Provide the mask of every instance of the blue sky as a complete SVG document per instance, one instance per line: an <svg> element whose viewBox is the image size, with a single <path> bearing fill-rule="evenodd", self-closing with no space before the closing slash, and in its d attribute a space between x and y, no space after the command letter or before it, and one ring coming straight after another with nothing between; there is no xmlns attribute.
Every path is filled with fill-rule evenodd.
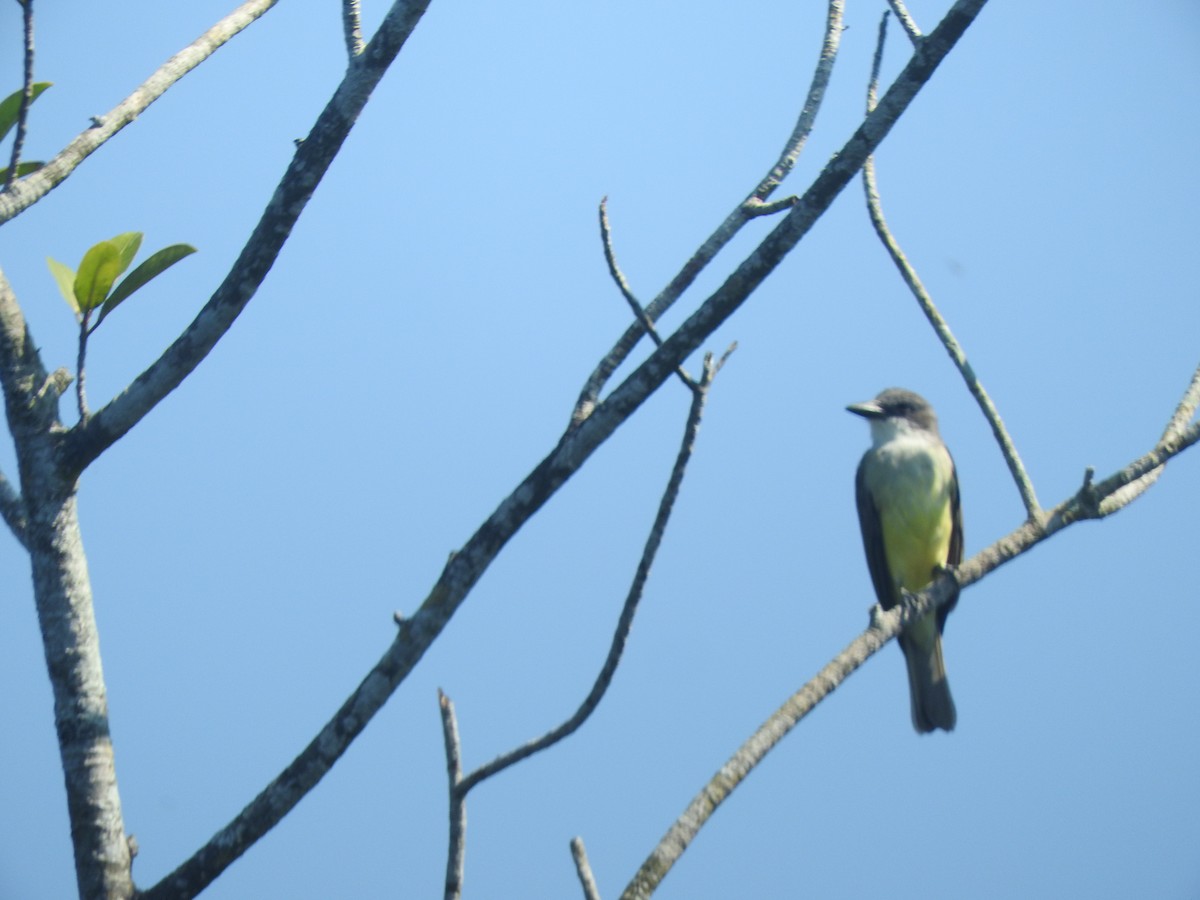
<svg viewBox="0 0 1200 900"><path fill-rule="evenodd" d="M257 297L202 368L86 473L79 503L96 601L126 826L138 837L137 882L152 885L231 818L307 743L392 640L392 611L416 609L451 553L555 443L583 381L630 315L606 273L594 217L606 194L618 256L635 292L649 300L769 167L794 123L819 45L825 4L750 3L434 4L371 102ZM1171 464L1157 486L1117 517L1074 527L966 591L946 630L946 659L960 714L953 736L912 733L900 651L887 647L783 742L719 812L664 883L658 897L1200 897L1200 724L1194 706L1200 675L1186 630L1196 607L1195 524L1200 466L1194 450ZM868 433L843 407L894 383L922 391L938 408L961 478L969 555L1019 526L1023 510L987 426L873 236L857 182L710 344L740 346L716 381L700 440L620 670L599 712L567 742L479 787L468 798L467 897L577 897L567 841L584 837L604 896L614 898L677 814L748 734L862 628L872 599L853 506L853 474ZM1200 359L1196 237L1200 6L1181 0L1154 5L991 3L877 154L888 218L1002 411L1046 507L1075 492L1088 465L1105 475L1151 448ZM445 872L445 774L435 689L454 698L469 768L541 733L573 712L597 672L675 453L689 398L669 382L511 543L407 682L323 783L205 894L214 898L439 896ZM107 321L88 351L93 406L122 389L188 323L224 275L345 65L337 4L282 4L176 87L0 236L0 259L49 366L72 364L76 331L43 260L76 263L90 244L125 230L145 231L147 250L182 241L200 249ZM17 829L0 846L0 897L68 897L74 881L50 698L24 556L15 540L0 537L1 803ZM46 159L229 9L201 0L188 4L39 6L37 76L56 85L38 101L25 154ZM810 145L786 188L799 193L857 123L881 4L850 4L840 60ZM772 227L766 220L746 228L662 324L677 325ZM18 87L17 4L0 7L0 84ZM909 47L893 29L885 71L898 72ZM913 16L930 30L946 4L912 2ZM384 7L366 0L368 30Z"/></svg>

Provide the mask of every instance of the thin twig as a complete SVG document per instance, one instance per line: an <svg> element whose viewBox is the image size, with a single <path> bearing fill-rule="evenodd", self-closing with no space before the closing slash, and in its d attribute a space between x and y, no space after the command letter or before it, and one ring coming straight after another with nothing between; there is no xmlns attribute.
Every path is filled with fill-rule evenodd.
<svg viewBox="0 0 1200 900"><path fill-rule="evenodd" d="M748 199L743 206L743 211L747 217L754 218L772 215L788 210L796 204L799 198L793 195L779 200L768 202L762 202L754 198Z"/></svg>
<svg viewBox="0 0 1200 900"><path fill-rule="evenodd" d="M1034 488L1011 438L994 404L974 372L963 349L952 333L911 263L907 259L884 218L876 180L874 160L873 156L867 158L862 171L869 215L875 231L947 352L959 371L990 425L1019 492L1029 518L1035 519L1041 512ZM868 114L875 109L879 74L884 46L888 15L885 11L879 27L879 34L868 89L867 108Z"/></svg>
<svg viewBox="0 0 1200 900"><path fill-rule="evenodd" d="M0 515L16 539L27 549L27 513L24 500L4 474L0 471Z"/></svg>
<svg viewBox="0 0 1200 900"><path fill-rule="evenodd" d="M348 56L351 63L363 51L364 43L361 26L360 0L343 0L342 5L344 34Z"/></svg>
<svg viewBox="0 0 1200 900"><path fill-rule="evenodd" d="M124 100L106 114L96 117L93 125L79 135L42 168L12 184L10 189L0 193L0 225L13 218L35 203L66 179L90 155L131 122L183 77L276 4L279 0L248 0L208 30L198 39L165 62L156 72Z"/></svg>
<svg viewBox="0 0 1200 900"><path fill-rule="evenodd" d="M439 689L438 693L439 707L442 721L449 785L449 845L444 896L446 900L457 900L461 898L465 863L465 843L466 823L465 792L458 790L462 779L460 740L453 702Z"/></svg>
<svg viewBox="0 0 1200 900"><path fill-rule="evenodd" d="M888 0L889 5L914 47L918 47L923 36L915 21L901 0Z"/></svg>
<svg viewBox="0 0 1200 900"><path fill-rule="evenodd" d="M709 390L717 372L733 348L716 363L711 353L705 356L703 374L699 381L691 383L692 399L680 448L619 618L606 659L590 691L573 715L560 725L538 738L500 756L464 777L458 787L463 796L482 781L564 739L578 729L590 716L598 706L610 685L623 654L644 589L682 483L687 465L693 453Z"/></svg>
<svg viewBox="0 0 1200 900"><path fill-rule="evenodd" d="M1200 366L1193 374L1191 382L1173 413L1159 441L1159 447L1169 446L1183 435L1187 426L1195 416L1197 407L1200 403ZM1131 481L1100 501L1098 511L1101 516L1106 516L1121 508L1143 493L1158 480L1163 471L1163 466L1153 468L1140 477ZM1090 488L1090 482L1085 481L1085 486Z"/></svg>
<svg viewBox="0 0 1200 900"><path fill-rule="evenodd" d="M1163 440L1166 440L1181 433L1196 415L1197 410L1200 406L1200 366L1198 366L1193 375L1190 383L1179 403L1164 431Z"/></svg>
<svg viewBox="0 0 1200 900"><path fill-rule="evenodd" d="M26 133L28 112L33 99L34 69L34 33L33 0L17 0L23 11L24 71L23 89L19 106L9 167L3 190L7 191L16 179Z"/></svg>
<svg viewBox="0 0 1200 900"><path fill-rule="evenodd" d="M763 204L794 167L812 129L829 81L841 39L844 0L829 0L825 32L815 72L798 120L777 161L744 200L739 203L697 250L671 281L645 309L651 321L657 321L676 302L723 247L730 242L747 222L762 215ZM571 414L571 426L576 427L593 412L604 385L632 351L644 332L641 328L630 326L592 372L583 387ZM786 206L795 205L790 197Z"/></svg>
<svg viewBox="0 0 1200 900"><path fill-rule="evenodd" d="M827 15L821 50L809 89L795 126L778 160L748 198L763 204L794 168L812 131L830 79L838 51L843 30L844 0L830 0L827 6Z"/></svg>
<svg viewBox="0 0 1200 900"><path fill-rule="evenodd" d="M603 197L599 206L599 217L603 249L610 273L619 290L644 330L649 335L656 346L661 346L663 341L654 324L637 298L633 293L616 259L611 237L611 228L607 213L607 197ZM693 380L682 365L677 370L679 376L686 386L691 387Z"/></svg>
<svg viewBox="0 0 1200 900"><path fill-rule="evenodd" d="M1157 448L1098 484L1090 485L1048 512L1043 520L1030 520L916 594L909 594L891 610L873 607L869 626L771 715L705 785L656 846L621 895L622 900L642 900L649 897L715 811L782 738L869 658L915 621L937 609L969 585L1075 522L1101 517L1102 501L1200 440L1200 423L1194 423L1168 448Z"/></svg>
<svg viewBox="0 0 1200 900"><path fill-rule="evenodd" d="M607 197L603 197L599 206L599 220L604 254L611 276L639 322L656 346L661 346L663 342L653 323L632 291L616 260L611 237L611 229L607 211Z"/></svg>
<svg viewBox="0 0 1200 900"><path fill-rule="evenodd" d="M80 319L80 334L79 332L75 384L78 413L81 421L87 419L89 415L85 387L85 370L87 343L89 332L89 321L91 309L82 312Z"/></svg>
<svg viewBox="0 0 1200 900"><path fill-rule="evenodd" d="M586 849L581 837L575 836L570 843L570 848L584 895L585 900L600 900L601 896L587 857Z"/></svg>

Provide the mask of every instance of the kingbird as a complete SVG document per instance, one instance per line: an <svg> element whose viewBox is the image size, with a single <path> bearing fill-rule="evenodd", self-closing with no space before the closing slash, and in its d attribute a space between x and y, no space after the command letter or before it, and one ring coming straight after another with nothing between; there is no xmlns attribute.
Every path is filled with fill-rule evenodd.
<svg viewBox="0 0 1200 900"><path fill-rule="evenodd" d="M959 490L954 461L941 438L934 409L918 393L890 387L870 401L848 406L847 410L868 419L873 445L862 457L856 474L856 499L867 562L878 601L885 611L897 605L904 591L916 593L930 584L940 567L958 565L963 557L963 533ZM958 597L914 623L898 639L907 664L913 725L918 733L954 729L957 714L945 674L941 636L947 617Z"/></svg>

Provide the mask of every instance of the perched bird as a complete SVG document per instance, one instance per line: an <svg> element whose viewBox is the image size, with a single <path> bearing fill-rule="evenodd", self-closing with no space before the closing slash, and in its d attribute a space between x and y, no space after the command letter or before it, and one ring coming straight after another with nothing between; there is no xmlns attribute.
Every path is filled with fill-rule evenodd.
<svg viewBox="0 0 1200 900"><path fill-rule="evenodd" d="M846 409L869 420L873 446L861 457L856 476L856 498L865 553L878 601L885 610L899 603L903 591L918 592L934 579L938 567L958 565L963 557L963 533L959 489L954 462L940 436L934 409L920 395L907 390L889 387L869 402L850 405ZM918 733L954 729L957 714L946 677L941 637L945 621L956 599L916 622L898 639L907 664L913 725Z"/></svg>

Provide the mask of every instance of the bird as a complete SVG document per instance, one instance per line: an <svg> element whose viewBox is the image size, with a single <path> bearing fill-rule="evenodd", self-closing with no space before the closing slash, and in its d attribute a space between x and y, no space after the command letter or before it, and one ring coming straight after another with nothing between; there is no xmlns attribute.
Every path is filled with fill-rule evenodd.
<svg viewBox="0 0 1200 900"><path fill-rule="evenodd" d="M939 433L937 418L932 406L918 394L902 388L887 388L870 401L848 405L847 410L868 420L873 445L864 453L856 471L856 498L865 555L878 602L885 611L894 607L906 592L914 593L928 586L941 568L959 565L963 556L963 529L958 479L954 462ZM913 623L898 639L907 665L913 727L919 733L955 729L957 715L946 674L942 645L944 623L958 597Z"/></svg>

